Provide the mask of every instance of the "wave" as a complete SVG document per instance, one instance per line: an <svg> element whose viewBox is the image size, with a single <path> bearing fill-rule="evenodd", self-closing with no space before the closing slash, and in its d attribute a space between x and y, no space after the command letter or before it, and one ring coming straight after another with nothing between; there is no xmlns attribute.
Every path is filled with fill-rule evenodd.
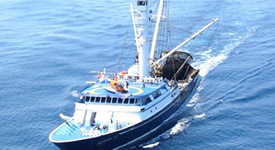
<svg viewBox="0 0 275 150"><path fill-rule="evenodd" d="M237 92L235 91L239 91L244 86L246 82L248 82L255 77L259 76L260 73L267 69L272 68L272 63L268 61L268 62L262 64L255 68L250 70L247 74L247 75L242 77L237 83L236 81L236 85L231 88L227 92L223 93L220 97L215 98L213 101L217 101L221 99L228 99L228 95L229 96L233 94ZM258 88L260 87L258 86L257 86ZM261 90L260 88L259 90ZM243 96L242 94L241 96Z"/></svg>
<svg viewBox="0 0 275 150"><path fill-rule="evenodd" d="M141 147L143 148L152 148L158 146L160 142L156 142L154 143L149 144L147 145Z"/></svg>
<svg viewBox="0 0 275 150"><path fill-rule="evenodd" d="M72 92L71 90L71 96L75 97L79 97L79 94L77 90L73 90Z"/></svg>
<svg viewBox="0 0 275 150"><path fill-rule="evenodd" d="M180 120L179 120L177 124L170 130L169 136L178 134L182 132L184 130L190 126L189 121L190 123L190 119L188 118L184 118Z"/></svg>
<svg viewBox="0 0 275 150"><path fill-rule="evenodd" d="M188 102L189 103L185 105L188 107L192 107L198 102L200 94L199 96L199 93L195 93L191 100Z"/></svg>
<svg viewBox="0 0 275 150"><path fill-rule="evenodd" d="M205 117L207 115L204 113L197 115L194 116L194 119L201 119Z"/></svg>

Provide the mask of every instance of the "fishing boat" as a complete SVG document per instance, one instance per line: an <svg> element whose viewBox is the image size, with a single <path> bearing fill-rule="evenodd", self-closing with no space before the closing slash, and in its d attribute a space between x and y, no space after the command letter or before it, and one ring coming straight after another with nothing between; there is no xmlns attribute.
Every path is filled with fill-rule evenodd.
<svg viewBox="0 0 275 150"><path fill-rule="evenodd" d="M66 121L52 131L49 136L50 141L63 150L99 150L122 149L134 146L155 137L162 128L164 123L167 122L176 111L190 96L196 85L199 75L199 70L194 68L191 64L193 57L188 53L180 50L181 47L193 39L213 24L219 20L217 19L213 20L203 28L174 48L169 50L164 49L159 52L158 42L164 43L167 39L160 39L163 32L160 28L169 26L168 11L168 0L156 0L153 2L149 0L135 0L130 5L132 19L137 53L134 64L126 71L122 71L109 75L106 71L98 72L97 81L89 82L89 86L80 92L79 98L75 103L74 113L72 117L65 116L61 112L60 117ZM150 10L153 4L157 6L157 11ZM154 27L151 33L149 27Z"/></svg>

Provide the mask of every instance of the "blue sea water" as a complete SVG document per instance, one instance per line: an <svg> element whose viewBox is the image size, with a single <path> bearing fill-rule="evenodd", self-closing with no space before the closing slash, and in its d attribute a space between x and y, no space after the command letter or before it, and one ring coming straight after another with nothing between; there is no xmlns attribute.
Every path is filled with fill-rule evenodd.
<svg viewBox="0 0 275 150"><path fill-rule="evenodd" d="M93 80L95 75L88 72L105 68L110 71L116 71L128 67L132 64L136 54L128 1L124 0L113 1L109 0L96 1L80 0L1 0L0 5L0 123L0 150L59 150L48 139L49 133L63 122L58 116L61 111L72 116L74 94L85 85L85 81ZM171 129L160 136L139 147L138 149L167 150L181 149L192 150L270 150L275 149L275 74L275 8L275 3L271 0L264 1L260 0L247 1L243 0L170 0L170 15L172 43L175 46L205 25L213 18L219 17L221 21L189 44L181 48L194 55L194 65L200 69L201 79L196 90L190 99L180 110L183 115ZM117 60L120 56L122 46L124 51L119 68L117 68ZM127 34L125 45L122 45Z"/></svg>

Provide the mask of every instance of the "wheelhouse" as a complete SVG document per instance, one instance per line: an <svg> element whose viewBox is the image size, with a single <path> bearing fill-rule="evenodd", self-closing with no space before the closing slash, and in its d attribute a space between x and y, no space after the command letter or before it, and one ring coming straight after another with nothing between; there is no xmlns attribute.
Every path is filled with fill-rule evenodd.
<svg viewBox="0 0 275 150"><path fill-rule="evenodd" d="M84 103L88 105L111 105L118 106L116 105L133 106L143 106L148 104L153 101L157 99L166 92L168 91L168 88L165 86L153 86L151 87L150 88L150 92L149 92L145 94L136 95L134 96L130 94L130 96L121 95L117 95L113 94L114 95L105 94L99 95L87 93L83 94L78 102L79 103Z"/></svg>

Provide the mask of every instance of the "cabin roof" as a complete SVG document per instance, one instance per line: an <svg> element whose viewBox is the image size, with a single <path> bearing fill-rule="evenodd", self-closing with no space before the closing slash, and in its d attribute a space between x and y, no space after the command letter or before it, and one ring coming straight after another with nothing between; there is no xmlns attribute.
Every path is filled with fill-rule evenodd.
<svg viewBox="0 0 275 150"><path fill-rule="evenodd" d="M97 83L83 90L81 93L82 96L94 96L99 97L97 96L104 97L108 96L113 97L123 97L136 98L140 98L145 97L149 95L155 91L159 89L164 87L165 84L161 82L162 83L149 83L133 82L129 82L129 86L128 87L129 91L127 92L122 93L120 92L111 92L105 89L107 88L111 88L111 87L108 82L103 82L101 83Z"/></svg>

